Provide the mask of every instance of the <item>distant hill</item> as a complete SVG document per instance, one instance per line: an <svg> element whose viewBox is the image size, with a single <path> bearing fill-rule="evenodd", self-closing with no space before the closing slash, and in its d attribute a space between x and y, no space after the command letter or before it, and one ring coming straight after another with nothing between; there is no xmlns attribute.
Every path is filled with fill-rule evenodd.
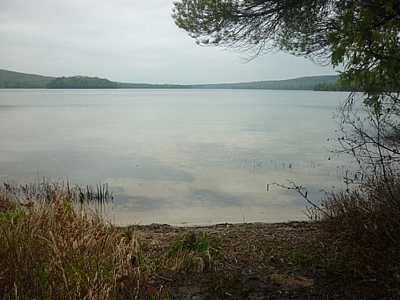
<svg viewBox="0 0 400 300"><path fill-rule="evenodd" d="M196 85L192 85L193 88L216 89L260 89L283 90L314 90L315 86L316 86L322 83L335 83L339 79L339 75L328 75L324 76L314 76L297 78L293 79L283 80L263 81L249 82L237 83L215 84Z"/></svg>
<svg viewBox="0 0 400 300"><path fill-rule="evenodd" d="M46 88L51 89L107 89L118 88L118 84L109 80L96 77L78 76L71 77L64 77L56 78L51 81L47 84L46 83Z"/></svg>
<svg viewBox="0 0 400 300"><path fill-rule="evenodd" d="M54 77L45 76L30 74L21 73L10 71L0 69L0 88L45 88L50 81L54 79Z"/></svg>
<svg viewBox="0 0 400 300"><path fill-rule="evenodd" d="M55 77L21 73L10 71L0 69L0 88L116 88L167 89L262 89L285 90L333 90L337 89L337 82L340 77L336 75L316 76L304 77L292 79L282 80L263 81L234 83L188 85L133 83L128 83L114 82L107 79L102 79L95 77L79 76L55 78Z"/></svg>

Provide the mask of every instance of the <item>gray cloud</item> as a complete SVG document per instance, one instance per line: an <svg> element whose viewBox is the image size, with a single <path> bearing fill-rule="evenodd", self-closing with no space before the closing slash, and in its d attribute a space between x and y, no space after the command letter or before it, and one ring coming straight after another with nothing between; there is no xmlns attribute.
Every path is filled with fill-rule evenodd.
<svg viewBox="0 0 400 300"><path fill-rule="evenodd" d="M328 74L334 73L330 67L324 68L316 66L306 59L293 57L285 54L268 54L244 64L241 59L245 54L232 53L221 48L211 47L200 47L183 31L176 27L171 17L173 4L171 0L133 1L121 0L72 0L68 1L54 0L0 0L0 38L2 47L0 47L0 68L23 72L54 76L62 76L83 75L105 77L112 80L129 82L168 83L204 83L250 81L291 78L301 76Z"/></svg>

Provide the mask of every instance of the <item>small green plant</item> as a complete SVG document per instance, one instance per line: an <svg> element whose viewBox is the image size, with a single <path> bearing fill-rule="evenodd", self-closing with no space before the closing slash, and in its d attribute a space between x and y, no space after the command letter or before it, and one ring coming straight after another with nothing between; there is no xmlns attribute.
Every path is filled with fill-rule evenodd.
<svg viewBox="0 0 400 300"><path fill-rule="evenodd" d="M306 249L302 247L297 247L293 249L290 254L289 257L292 261L298 264L305 265L312 264L315 259L315 257Z"/></svg>
<svg viewBox="0 0 400 300"><path fill-rule="evenodd" d="M167 248L161 259L162 263L166 268L168 270L175 272L183 270L186 271L195 271L199 272L206 268L209 269L213 268L214 261L219 255L219 245L214 241L205 233L199 234L193 232L189 232L180 236L179 236L177 240L171 243Z"/></svg>

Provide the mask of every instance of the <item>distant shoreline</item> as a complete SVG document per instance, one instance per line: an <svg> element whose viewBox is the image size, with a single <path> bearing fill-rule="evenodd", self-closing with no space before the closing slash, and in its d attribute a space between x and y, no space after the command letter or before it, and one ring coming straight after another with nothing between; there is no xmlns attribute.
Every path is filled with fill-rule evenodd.
<svg viewBox="0 0 400 300"><path fill-rule="evenodd" d="M319 87L321 91L326 89L332 91L337 90L339 75L312 76L302 77L292 79L231 83L201 84L192 84L188 85L176 84L160 84L138 83L126 83L113 81L103 78L83 76L61 77L54 77L22 73L0 69L0 89L93 89L240 89L263 90L314 90ZM329 88L335 87L334 90Z"/></svg>

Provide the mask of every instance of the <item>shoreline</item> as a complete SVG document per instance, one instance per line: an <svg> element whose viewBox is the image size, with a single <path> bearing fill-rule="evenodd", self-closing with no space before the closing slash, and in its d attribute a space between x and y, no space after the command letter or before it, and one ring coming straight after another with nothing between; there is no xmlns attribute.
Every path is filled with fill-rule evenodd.
<svg viewBox="0 0 400 300"><path fill-rule="evenodd" d="M314 221L306 220L287 220L289 221L275 222L264 222L260 221L248 222L224 222L212 224L174 224L162 223L140 224L119 225L111 224L117 228L142 229L156 230L159 229L172 229L176 228L180 229L189 230L193 229L196 230L205 230L215 228L243 227L247 226L266 227L274 227L291 226L293 227L310 224Z"/></svg>
<svg viewBox="0 0 400 300"><path fill-rule="evenodd" d="M193 300L224 299L346 299L341 288L342 283L334 274L324 273L323 266L317 266L321 263L318 251L314 246L318 243L318 231L311 221L291 221L274 223L220 223L215 225L186 227L163 224L137 225L117 228L127 235L133 236L138 240L142 250L141 259L149 263L163 261L160 274L147 273L145 287L137 293L138 299L148 299L150 295L157 298L167 293L170 299L189 299ZM185 261L190 258L190 266L185 267ZM309 265L308 260L314 261L315 265Z"/></svg>
<svg viewBox="0 0 400 300"><path fill-rule="evenodd" d="M150 210L146 212L137 212L129 210L124 211L118 210L109 207L102 214L105 221L117 226L145 225L158 224L167 224L173 226L185 227L202 226L210 226L227 223L233 224L250 223L280 223L306 221L309 219L303 211L307 208L299 209L288 208L283 210L275 210L262 214L255 208L249 208L246 212L246 214L234 209L229 208L216 210L211 207L198 209L194 208L183 210L163 209L165 210Z"/></svg>

